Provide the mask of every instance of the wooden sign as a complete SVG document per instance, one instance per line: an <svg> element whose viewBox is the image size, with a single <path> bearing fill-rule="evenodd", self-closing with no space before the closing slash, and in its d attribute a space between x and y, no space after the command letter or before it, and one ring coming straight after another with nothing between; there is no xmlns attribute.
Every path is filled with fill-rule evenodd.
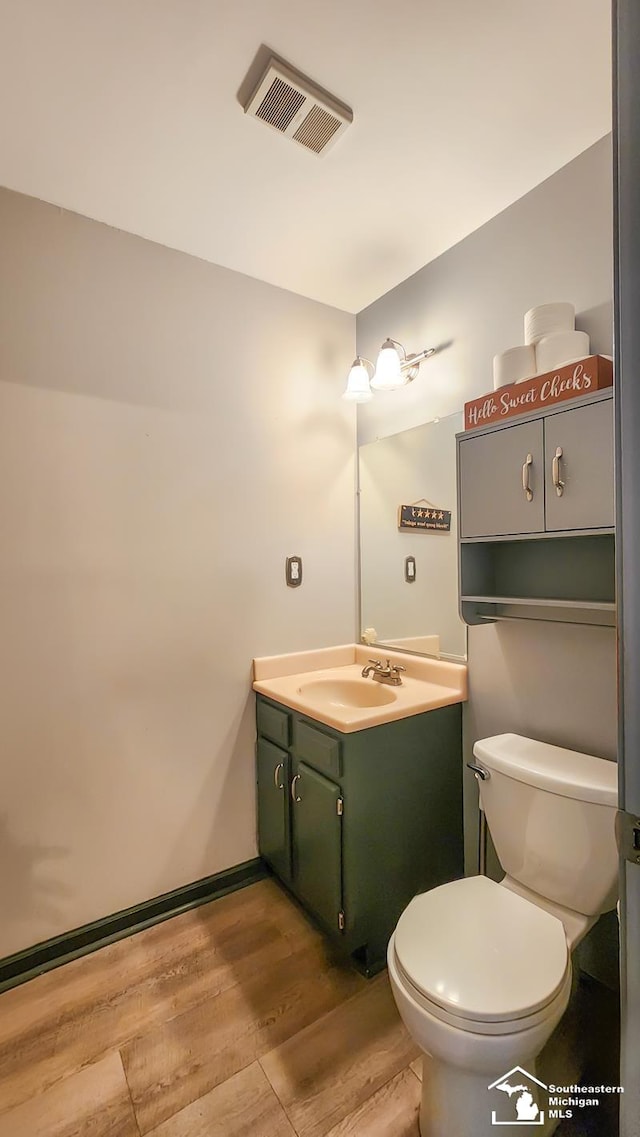
<svg viewBox="0 0 640 1137"><path fill-rule="evenodd" d="M555 371L536 376L532 379L498 388L496 391L464 404L464 429L468 430L520 415L611 386L613 382L613 363L602 356L596 355L564 366Z"/></svg>
<svg viewBox="0 0 640 1137"><path fill-rule="evenodd" d="M400 505L398 511L398 530L450 532L451 526L451 511L428 505L415 504L413 505Z"/></svg>

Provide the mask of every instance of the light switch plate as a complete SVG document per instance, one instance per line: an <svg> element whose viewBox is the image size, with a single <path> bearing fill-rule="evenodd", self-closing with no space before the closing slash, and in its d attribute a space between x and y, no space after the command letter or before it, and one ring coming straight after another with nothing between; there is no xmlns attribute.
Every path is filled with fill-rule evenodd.
<svg viewBox="0 0 640 1137"><path fill-rule="evenodd" d="M301 586L302 581L302 557L295 555L286 558L286 582L288 586L293 588Z"/></svg>
<svg viewBox="0 0 640 1137"><path fill-rule="evenodd" d="M407 556L405 559L405 580L407 583L411 583L415 582L416 576L416 562L414 556Z"/></svg>

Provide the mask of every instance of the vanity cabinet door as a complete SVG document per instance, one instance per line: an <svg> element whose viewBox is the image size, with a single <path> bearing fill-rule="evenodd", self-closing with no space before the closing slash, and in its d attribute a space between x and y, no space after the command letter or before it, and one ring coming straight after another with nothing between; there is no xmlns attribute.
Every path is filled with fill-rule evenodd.
<svg viewBox="0 0 640 1137"><path fill-rule="evenodd" d="M613 527L615 522L614 495L613 401L608 400L550 415L545 420L546 503L546 527L548 531L571 530Z"/></svg>
<svg viewBox="0 0 640 1137"><path fill-rule="evenodd" d="M342 817L338 807L342 797L340 787L304 763L298 762L291 784L292 808L292 834L294 886L301 899L327 928L334 931L339 930L342 907Z"/></svg>
<svg viewBox="0 0 640 1137"><path fill-rule="evenodd" d="M544 532L543 420L533 421L499 430L480 436L461 439L459 446L460 535L464 538Z"/></svg>
<svg viewBox="0 0 640 1137"><path fill-rule="evenodd" d="M276 874L288 882L291 878L288 794L289 790L290 756L263 737L259 737L257 745L258 823L259 853L271 866Z"/></svg>

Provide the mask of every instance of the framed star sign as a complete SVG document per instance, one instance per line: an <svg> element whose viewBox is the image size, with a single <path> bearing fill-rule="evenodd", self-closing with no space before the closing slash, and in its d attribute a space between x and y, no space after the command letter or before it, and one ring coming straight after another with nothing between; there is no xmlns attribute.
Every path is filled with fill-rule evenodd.
<svg viewBox="0 0 640 1137"><path fill-rule="evenodd" d="M448 533L451 529L451 511L437 507L425 499L420 500L408 505L399 505L398 510L398 529L414 532L418 531Z"/></svg>

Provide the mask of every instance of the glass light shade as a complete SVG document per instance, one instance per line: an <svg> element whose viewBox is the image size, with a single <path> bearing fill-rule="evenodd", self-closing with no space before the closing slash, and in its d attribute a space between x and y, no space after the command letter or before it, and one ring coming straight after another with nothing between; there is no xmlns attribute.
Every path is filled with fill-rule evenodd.
<svg viewBox="0 0 640 1137"><path fill-rule="evenodd" d="M373 397L370 385L369 375L366 367L358 356L354 362L349 373L347 386L343 396L345 400L357 403L364 403L370 401Z"/></svg>
<svg viewBox="0 0 640 1137"><path fill-rule="evenodd" d="M390 340L386 340L382 346L378 356L375 373L370 385L377 390L392 390L404 386L405 378L402 373L400 356L396 348Z"/></svg>

